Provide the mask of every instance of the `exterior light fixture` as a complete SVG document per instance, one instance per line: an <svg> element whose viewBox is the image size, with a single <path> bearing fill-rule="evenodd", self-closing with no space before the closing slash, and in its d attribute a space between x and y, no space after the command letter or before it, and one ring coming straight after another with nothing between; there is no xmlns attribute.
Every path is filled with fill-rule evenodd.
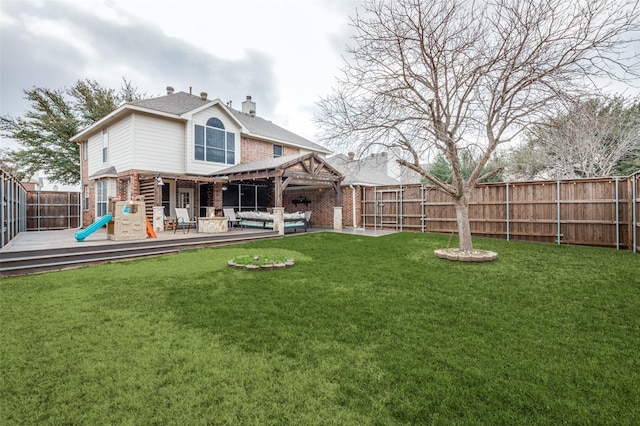
<svg viewBox="0 0 640 426"><path fill-rule="evenodd" d="M162 186L164 185L164 183L161 177L157 176L159 177L156 177L157 185Z"/></svg>

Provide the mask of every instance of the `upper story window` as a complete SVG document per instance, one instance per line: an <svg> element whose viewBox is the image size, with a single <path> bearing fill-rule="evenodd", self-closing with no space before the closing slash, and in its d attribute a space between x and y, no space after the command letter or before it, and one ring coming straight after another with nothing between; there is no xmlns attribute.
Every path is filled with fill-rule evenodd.
<svg viewBox="0 0 640 426"><path fill-rule="evenodd" d="M283 153L283 147L280 145L273 145L273 157L275 158L282 157Z"/></svg>
<svg viewBox="0 0 640 426"><path fill-rule="evenodd" d="M103 163L107 163L108 161L108 149L109 141L108 130L106 127L102 132L102 157Z"/></svg>
<svg viewBox="0 0 640 426"><path fill-rule="evenodd" d="M235 133L225 131L223 123L218 118L211 118L207 121L206 126L195 125L195 160L220 163L235 164Z"/></svg>

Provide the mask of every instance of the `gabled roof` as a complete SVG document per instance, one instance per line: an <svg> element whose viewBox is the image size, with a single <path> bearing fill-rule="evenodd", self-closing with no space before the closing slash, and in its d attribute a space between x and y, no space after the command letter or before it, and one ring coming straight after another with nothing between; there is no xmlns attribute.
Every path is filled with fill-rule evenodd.
<svg viewBox="0 0 640 426"><path fill-rule="evenodd" d="M344 176L324 159L314 152L301 155L296 155L274 158L239 164L220 171L210 175L212 177L227 177L229 182L250 179L261 179L279 176L288 177L292 178L292 182L298 183L303 182L340 182Z"/></svg>
<svg viewBox="0 0 640 426"><path fill-rule="evenodd" d="M373 167L368 161L349 160L347 156L343 154L339 154L326 159L331 165L345 176L343 185L377 186L400 185L399 181L377 170L380 168Z"/></svg>
<svg viewBox="0 0 640 426"><path fill-rule="evenodd" d="M300 147L319 152L330 154L331 151L319 145L289 131L269 121L257 116L245 113L229 108L229 110L248 132L250 134L276 141L283 141Z"/></svg>
<svg viewBox="0 0 640 426"><path fill-rule="evenodd" d="M93 174L94 175L89 176L90 179L94 179L113 178L118 177L118 173L115 167L114 166L110 166L110 167L102 169Z"/></svg>
<svg viewBox="0 0 640 426"><path fill-rule="evenodd" d="M212 102L212 100L204 100L198 96L191 95L185 92L178 92L173 94L152 98L142 100L129 103L129 105L137 106L151 110L178 115L182 115Z"/></svg>
<svg viewBox="0 0 640 426"><path fill-rule="evenodd" d="M102 119L72 137L70 141L80 141L112 122L129 113L137 111L183 121L189 119L189 115L210 106L217 105L227 112L231 118L235 120L242 129L242 133L261 139L265 139L278 144L290 145L307 150L329 154L330 150L302 137L258 116L248 114L232 109L217 99L213 100L202 99L202 97L189 94L185 92L177 92L173 94L126 103Z"/></svg>

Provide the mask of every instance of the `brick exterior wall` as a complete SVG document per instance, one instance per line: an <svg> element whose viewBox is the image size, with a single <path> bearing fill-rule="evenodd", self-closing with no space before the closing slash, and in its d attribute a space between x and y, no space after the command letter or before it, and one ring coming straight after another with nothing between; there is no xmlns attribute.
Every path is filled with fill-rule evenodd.
<svg viewBox="0 0 640 426"><path fill-rule="evenodd" d="M80 143L81 174L82 212L82 227L87 226L94 222L95 218L95 201L96 203L95 181L88 179L88 160L84 158L86 157L85 153L87 149L87 142ZM85 185L87 185L89 190L89 204L88 209L85 209Z"/></svg>
<svg viewBox="0 0 640 426"><path fill-rule="evenodd" d="M336 193L333 189L308 189L292 191L285 191L283 195L283 204L287 212L311 210L312 212L311 226L333 227L333 219ZM358 186L355 187L355 196L356 206L355 210L356 218L356 222L354 226L353 214L354 212L352 201L354 195L352 189L348 186L341 187L343 227L362 227L362 187ZM307 205L302 204L294 205L291 200L301 196L305 197L312 202Z"/></svg>
<svg viewBox="0 0 640 426"><path fill-rule="evenodd" d="M242 137L241 140L241 162L244 163L273 158L273 149L274 143L252 138ZM286 146L283 146L283 156L295 155L300 153L299 149Z"/></svg>
<svg viewBox="0 0 640 426"><path fill-rule="evenodd" d="M118 174L117 183L117 192L116 196L122 200L126 200L130 198L140 194L140 183L138 177L138 170L129 170Z"/></svg>
<svg viewBox="0 0 640 426"><path fill-rule="evenodd" d="M347 186L342 188L343 226L348 227L362 227L362 187L355 187L356 217L356 221L354 225L353 216L354 214L352 201L354 197L353 190Z"/></svg>
<svg viewBox="0 0 640 426"><path fill-rule="evenodd" d="M213 203L208 205L213 205L215 208L215 212L216 216L224 216L223 210L223 189L222 191L223 183L216 183L211 186L213 189Z"/></svg>

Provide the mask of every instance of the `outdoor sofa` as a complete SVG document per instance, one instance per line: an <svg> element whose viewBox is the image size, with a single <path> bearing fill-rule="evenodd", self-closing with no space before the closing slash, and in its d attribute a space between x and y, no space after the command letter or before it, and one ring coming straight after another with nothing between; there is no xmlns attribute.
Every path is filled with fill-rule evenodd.
<svg viewBox="0 0 640 426"><path fill-rule="evenodd" d="M272 229L274 228L274 216L272 213L256 211L243 211L234 213L241 228L249 228ZM294 213L284 213L284 226L285 230L292 230L303 229L306 233L307 227L307 219L304 212L298 212Z"/></svg>

